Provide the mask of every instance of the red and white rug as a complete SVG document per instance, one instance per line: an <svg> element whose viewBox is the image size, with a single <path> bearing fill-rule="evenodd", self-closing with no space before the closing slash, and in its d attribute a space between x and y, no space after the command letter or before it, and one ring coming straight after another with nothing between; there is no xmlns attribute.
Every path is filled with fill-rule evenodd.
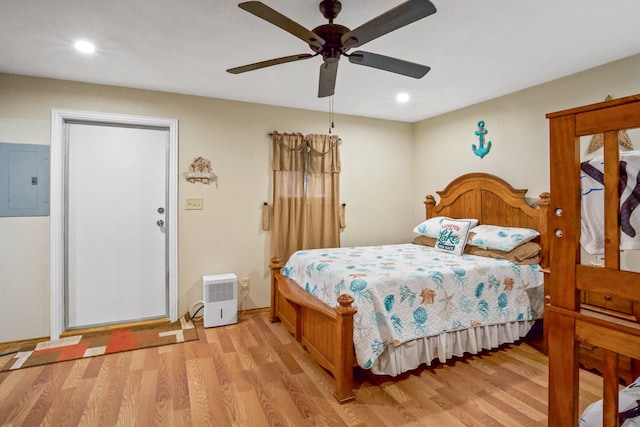
<svg viewBox="0 0 640 427"><path fill-rule="evenodd" d="M120 329L108 332L65 337L61 339L30 344L23 347L1 368L0 372L57 362L102 355L144 348L179 343L198 339L197 331L188 313L184 317L173 323L147 327Z"/></svg>

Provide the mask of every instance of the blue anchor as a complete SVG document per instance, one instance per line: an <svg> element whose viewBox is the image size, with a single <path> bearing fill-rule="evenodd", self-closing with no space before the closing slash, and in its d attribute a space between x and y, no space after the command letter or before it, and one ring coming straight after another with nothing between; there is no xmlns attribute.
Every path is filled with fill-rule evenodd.
<svg viewBox="0 0 640 427"><path fill-rule="evenodd" d="M479 137L479 146L480 147L476 148L476 144L472 144L472 149L475 155L479 156L481 159L487 154L488 154L491 148L491 141L487 141L487 144L485 148L484 136L488 132L485 128L484 130L485 122L482 120L478 122L478 131L473 132Z"/></svg>

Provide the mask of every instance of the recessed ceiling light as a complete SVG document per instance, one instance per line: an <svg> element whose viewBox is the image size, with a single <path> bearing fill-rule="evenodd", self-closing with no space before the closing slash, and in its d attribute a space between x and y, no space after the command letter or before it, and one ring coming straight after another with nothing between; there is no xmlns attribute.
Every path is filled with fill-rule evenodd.
<svg viewBox="0 0 640 427"><path fill-rule="evenodd" d="M95 45L92 43L88 41L84 40L80 40L75 42L74 47L79 51L83 53L93 53L95 50Z"/></svg>
<svg viewBox="0 0 640 427"><path fill-rule="evenodd" d="M406 102L410 99L409 94L405 93L401 93L397 95L396 100L401 103L405 103Z"/></svg>

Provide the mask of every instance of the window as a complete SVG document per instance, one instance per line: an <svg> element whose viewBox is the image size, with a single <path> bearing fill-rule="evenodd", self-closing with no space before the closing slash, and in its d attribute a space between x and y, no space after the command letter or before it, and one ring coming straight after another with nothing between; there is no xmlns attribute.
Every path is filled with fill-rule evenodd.
<svg viewBox="0 0 640 427"><path fill-rule="evenodd" d="M272 256L278 256L285 261L295 250L340 246L339 233L340 228L339 215L339 177L340 169L339 146L340 141L337 135L322 135L280 134L274 131L273 138L274 203L274 220L272 238Z"/></svg>

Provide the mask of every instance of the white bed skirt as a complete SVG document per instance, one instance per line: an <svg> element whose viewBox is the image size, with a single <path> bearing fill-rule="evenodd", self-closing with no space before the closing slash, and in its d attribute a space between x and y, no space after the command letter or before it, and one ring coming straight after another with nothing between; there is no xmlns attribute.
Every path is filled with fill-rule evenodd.
<svg viewBox="0 0 640 427"><path fill-rule="evenodd" d="M476 354L482 351L496 348L502 344L515 342L526 335L534 325L535 320L528 321L518 321L505 324L482 326L468 329L449 332L440 335L413 340L398 346L389 345L369 370L374 374L396 376L404 372L418 368L422 363L430 367L432 360L437 359L443 363L455 356L462 357L465 353Z"/></svg>

